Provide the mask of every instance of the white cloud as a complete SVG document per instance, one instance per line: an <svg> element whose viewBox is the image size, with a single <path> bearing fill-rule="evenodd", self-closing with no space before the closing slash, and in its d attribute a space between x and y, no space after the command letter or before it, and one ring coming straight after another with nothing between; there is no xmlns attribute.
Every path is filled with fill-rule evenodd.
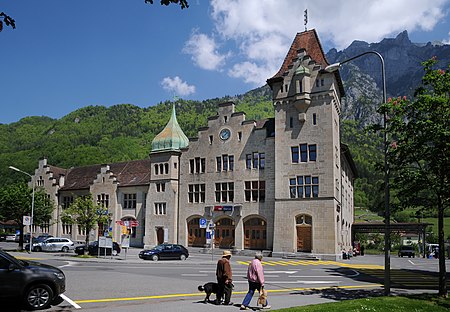
<svg viewBox="0 0 450 312"><path fill-rule="evenodd" d="M190 51L194 61L203 68L214 70L224 65L225 57L232 68L226 72L232 77L241 78L246 82L261 85L279 69L296 33L304 30L304 10L308 9L308 29L316 28L323 46L343 49L356 39L370 42L377 42L386 37L393 37L406 29L410 33L417 30L430 31L445 17L450 0L303 0L211 0L211 16L215 26L212 32L213 40L205 34L194 34L186 45L185 50ZM220 53L219 47L225 47L228 43L239 47L239 52L232 55Z"/></svg>
<svg viewBox="0 0 450 312"><path fill-rule="evenodd" d="M172 92L180 96L186 96L195 93L195 86L191 85L188 85L186 82L182 81L180 77L176 76L173 78L169 77L165 77L162 81L161 84L164 89L170 92Z"/></svg>
<svg viewBox="0 0 450 312"><path fill-rule="evenodd" d="M217 45L214 39L209 37L204 34L194 32L186 43L183 52L190 54L192 59L196 65L203 69L210 70L215 70L219 69L224 63L226 56L218 53L217 49Z"/></svg>
<svg viewBox="0 0 450 312"><path fill-rule="evenodd" d="M450 31L448 34L449 37L447 39L443 39L442 42L445 44L450 44Z"/></svg>

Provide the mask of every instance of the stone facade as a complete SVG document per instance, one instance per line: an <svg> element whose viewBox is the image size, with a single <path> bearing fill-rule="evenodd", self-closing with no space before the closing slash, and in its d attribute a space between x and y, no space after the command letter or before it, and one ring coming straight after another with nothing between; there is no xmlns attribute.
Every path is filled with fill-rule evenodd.
<svg viewBox="0 0 450 312"><path fill-rule="evenodd" d="M110 223L96 233L88 233L95 238L106 229L119 242L122 234L121 221L137 221L139 225L131 228L131 246L153 246L163 242L179 243L189 246L207 246L207 232L201 222L205 220L213 227L215 246L223 248L271 250L276 255L301 252L319 255L323 258L335 259L341 257L341 250L351 248L351 225L353 221L353 181L356 176L356 170L347 147L340 142L340 98L344 94L339 73L328 73L323 69L328 65L315 30L298 33L279 71L267 81L273 92L274 118L258 121L246 120L244 113L235 112L235 104L231 102L219 104L217 115L209 118L206 126L199 129L197 138L192 138L188 141L176 120L175 107L166 128L154 139L149 159L122 163L66 169L49 166L45 159L40 162L34 178L43 177L43 185L55 202L54 224L50 226L52 235L69 236L77 241L86 235L73 226L70 230L58 221L60 212L74 197L91 193L98 202L108 200Z"/></svg>

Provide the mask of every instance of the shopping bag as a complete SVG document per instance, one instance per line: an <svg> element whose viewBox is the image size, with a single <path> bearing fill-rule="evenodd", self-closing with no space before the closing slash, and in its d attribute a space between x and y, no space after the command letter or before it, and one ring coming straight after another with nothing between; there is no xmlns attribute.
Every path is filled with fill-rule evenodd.
<svg viewBox="0 0 450 312"><path fill-rule="evenodd" d="M257 304L264 305L262 306L266 305L267 297L268 293L266 289L264 289L264 288L260 290L260 294L258 300L257 299Z"/></svg>

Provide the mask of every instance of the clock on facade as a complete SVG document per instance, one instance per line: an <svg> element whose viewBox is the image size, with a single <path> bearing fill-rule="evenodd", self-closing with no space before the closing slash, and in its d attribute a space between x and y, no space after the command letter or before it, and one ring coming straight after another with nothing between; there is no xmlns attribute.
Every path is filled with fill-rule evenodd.
<svg viewBox="0 0 450 312"><path fill-rule="evenodd" d="M219 135L220 139L224 140L228 140L230 137L231 133L229 129L226 128L221 130Z"/></svg>

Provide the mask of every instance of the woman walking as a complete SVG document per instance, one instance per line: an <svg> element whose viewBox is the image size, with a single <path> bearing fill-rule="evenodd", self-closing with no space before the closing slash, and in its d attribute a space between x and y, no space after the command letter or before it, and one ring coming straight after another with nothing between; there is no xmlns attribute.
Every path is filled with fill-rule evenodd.
<svg viewBox="0 0 450 312"><path fill-rule="evenodd" d="M249 285L249 289L241 305L240 310L247 310L254 294L255 290L258 290L260 293L264 288L264 273L263 268L261 262L263 256L261 252L257 252L255 255L255 259L252 260L248 267L247 276L248 281ZM263 309L269 309L271 308L268 304L267 298L266 301L263 305Z"/></svg>

